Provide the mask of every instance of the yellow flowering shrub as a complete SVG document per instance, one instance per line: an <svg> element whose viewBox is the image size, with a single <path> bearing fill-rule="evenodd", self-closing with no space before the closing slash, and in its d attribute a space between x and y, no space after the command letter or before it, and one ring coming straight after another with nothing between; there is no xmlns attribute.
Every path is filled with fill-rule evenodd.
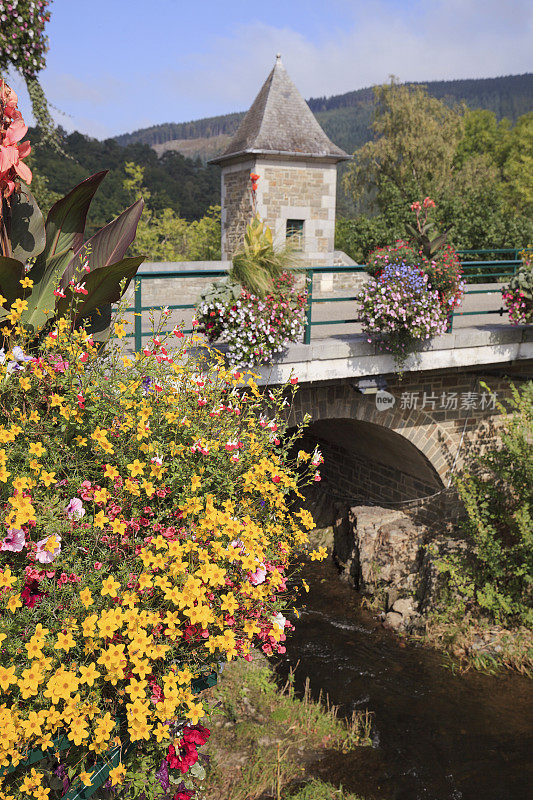
<svg viewBox="0 0 533 800"><path fill-rule="evenodd" d="M84 330L70 332L68 322L62 319L30 354L22 338L0 350L0 673L0 762L2 787L0 798L32 797L45 800L99 785L102 763L108 786L123 784L135 796L135 776L125 755L128 746L143 757L142 789L148 797L192 797L187 771L197 760L196 748L208 735L199 723L205 708L198 691L224 660L249 656L252 644L269 653L283 651L286 622L282 614L287 565L294 549L304 544L314 520L298 503L298 476L287 460L285 411L295 389L290 386L262 394L252 376L226 369L216 358L200 363L186 352L191 343L176 330L176 349L154 335L141 354L131 357L112 349L102 358ZM320 460L315 457L308 462L310 480Z"/></svg>

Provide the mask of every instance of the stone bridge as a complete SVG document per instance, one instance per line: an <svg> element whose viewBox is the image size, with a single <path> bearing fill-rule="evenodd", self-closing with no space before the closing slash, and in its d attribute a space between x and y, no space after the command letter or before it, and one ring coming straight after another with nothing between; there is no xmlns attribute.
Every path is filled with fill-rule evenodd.
<svg viewBox="0 0 533 800"><path fill-rule="evenodd" d="M435 338L424 348L408 357L401 378L397 375L392 357L378 351L361 336L332 337L307 345L293 345L280 363L261 370L263 385L281 384L292 375L298 378L300 386L290 418L296 427L309 414L312 421L306 430L303 444L310 448L318 444L324 456L317 513L322 524L328 524L336 503L355 505L377 505L402 509L426 523L455 520L460 511L452 477L489 443L497 439L502 413L499 404L509 396L509 379L517 383L533 376L533 331L530 327L486 326L466 328Z"/></svg>

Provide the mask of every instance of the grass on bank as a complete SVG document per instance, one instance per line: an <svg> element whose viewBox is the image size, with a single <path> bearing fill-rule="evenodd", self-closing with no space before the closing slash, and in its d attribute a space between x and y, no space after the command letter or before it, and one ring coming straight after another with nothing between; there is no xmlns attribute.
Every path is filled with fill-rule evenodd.
<svg viewBox="0 0 533 800"><path fill-rule="evenodd" d="M326 702L316 702L311 699L308 683L302 700L296 697L292 678L281 690L276 684L272 670L263 656L256 654L252 663L232 662L226 666L218 685L212 690L216 707L206 723L213 733L205 749L211 760L204 789L206 800L327 800L362 800L354 795L312 777L310 768L329 750L349 751L356 747L370 744L371 717L367 714L356 714L348 724L337 717L336 708Z"/></svg>

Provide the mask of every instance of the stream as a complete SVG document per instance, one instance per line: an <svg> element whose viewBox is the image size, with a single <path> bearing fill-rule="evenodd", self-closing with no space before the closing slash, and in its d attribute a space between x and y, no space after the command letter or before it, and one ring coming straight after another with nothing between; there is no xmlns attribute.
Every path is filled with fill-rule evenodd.
<svg viewBox="0 0 533 800"><path fill-rule="evenodd" d="M487 675L471 670L460 675L445 667L442 654L428 648L407 643L383 628L375 616L361 608L361 597L348 584L341 581L331 559L326 562L306 562L302 575L311 586L308 594L300 592L297 602L301 618L290 617L297 629L288 637L287 652L276 667L281 680L298 664L294 683L300 693L308 675L315 698L321 689L344 717L351 717L353 709L367 709L373 713L372 745L346 754L331 752L317 764L316 775L361 796L364 800L531 800L533 796L533 701L532 682L516 674Z"/></svg>

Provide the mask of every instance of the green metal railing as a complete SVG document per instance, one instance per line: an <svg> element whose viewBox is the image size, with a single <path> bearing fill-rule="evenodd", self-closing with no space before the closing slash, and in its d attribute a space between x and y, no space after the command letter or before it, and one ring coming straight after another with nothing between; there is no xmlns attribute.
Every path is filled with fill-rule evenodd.
<svg viewBox="0 0 533 800"><path fill-rule="evenodd" d="M470 257L461 262L467 287L464 294L501 294L501 288L470 289L471 285L477 283L506 282L516 271L521 262L519 256L520 250L515 248L485 248L487 249L457 251L460 257ZM143 331L142 318L143 312L167 309L171 311L195 309L194 303L147 306L142 303L142 287L144 281L174 278L208 278L215 279L227 275L227 271L222 269L198 270L139 272L135 278L134 306L125 310L134 313L134 333L129 335L134 337L135 348L137 352L141 350L143 338L151 336L151 331ZM349 266L327 266L309 267L302 270L306 275L308 295L308 301L304 334L304 344L310 344L313 326L353 324L359 322L360 318L313 320L313 308L326 303L355 302L358 297L354 295L324 298L313 297L314 276L322 274L362 273L366 271L366 265L351 265ZM449 330L452 330L454 317L463 316L500 315L507 313L501 305L498 309L470 311L454 311L451 316ZM484 259L488 255L504 257L491 260ZM183 329L185 334L191 333L193 329Z"/></svg>

